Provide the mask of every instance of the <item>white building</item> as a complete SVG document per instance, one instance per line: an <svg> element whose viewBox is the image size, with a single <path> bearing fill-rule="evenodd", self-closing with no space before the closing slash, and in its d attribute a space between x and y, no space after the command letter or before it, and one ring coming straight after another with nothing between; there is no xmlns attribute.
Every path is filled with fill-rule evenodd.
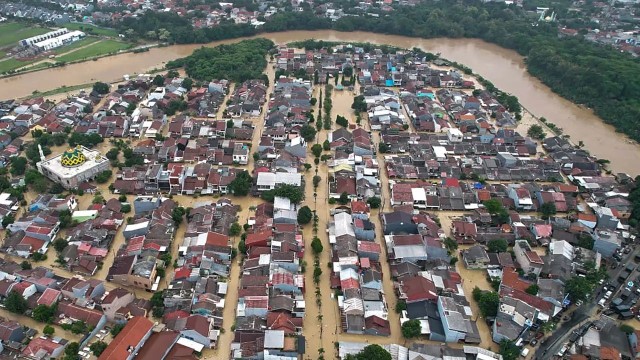
<svg viewBox="0 0 640 360"><path fill-rule="evenodd" d="M47 51L67 44L79 40L85 36L84 32L76 30L70 32L66 27L43 34L24 39L19 42L19 45L26 47L35 47L42 51Z"/></svg>
<svg viewBox="0 0 640 360"><path fill-rule="evenodd" d="M40 154L41 161L37 163L38 171L54 182L60 183L64 188L69 189L77 188L80 183L94 179L100 173L110 168L108 159L102 155L99 151L89 149L82 146L77 146L76 148L72 148L46 161L42 152Z"/></svg>

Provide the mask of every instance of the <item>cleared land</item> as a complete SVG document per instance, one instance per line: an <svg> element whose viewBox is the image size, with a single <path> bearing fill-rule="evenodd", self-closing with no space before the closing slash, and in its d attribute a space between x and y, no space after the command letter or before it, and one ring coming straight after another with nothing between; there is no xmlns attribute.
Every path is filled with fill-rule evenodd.
<svg viewBox="0 0 640 360"><path fill-rule="evenodd" d="M8 22L0 24L0 48L16 46L20 40L48 32L50 29L45 28L30 24L13 22Z"/></svg>
<svg viewBox="0 0 640 360"><path fill-rule="evenodd" d="M17 69L28 65L36 61L36 60L21 61L13 58L11 58L4 60L0 61L0 73L3 73L8 71Z"/></svg>
<svg viewBox="0 0 640 360"><path fill-rule="evenodd" d="M64 25L67 29L72 30L79 30L84 32L88 35L95 35L113 37L118 37L118 32L114 29L108 28L98 27L94 25L81 23L69 23Z"/></svg>
<svg viewBox="0 0 640 360"><path fill-rule="evenodd" d="M117 52L121 50L128 49L132 45L112 40L103 40L90 45L67 54L61 56L55 59L58 61L69 62L91 58Z"/></svg>
<svg viewBox="0 0 640 360"><path fill-rule="evenodd" d="M57 48L53 51L56 54L64 54L76 49L83 47L96 42L100 39L96 37L92 37L88 36L90 37L85 37L85 38L67 45Z"/></svg>

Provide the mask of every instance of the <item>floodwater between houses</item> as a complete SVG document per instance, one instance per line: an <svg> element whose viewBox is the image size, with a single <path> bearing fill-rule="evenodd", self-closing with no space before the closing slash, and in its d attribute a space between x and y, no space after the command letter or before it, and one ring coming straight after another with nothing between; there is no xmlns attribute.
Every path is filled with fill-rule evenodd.
<svg viewBox="0 0 640 360"><path fill-rule="evenodd" d="M580 107L558 96L538 80L528 74L522 57L512 51L476 39L423 39L359 32L323 31L293 31L259 35L279 43L285 43L313 38L331 41L344 41L382 43L407 48L419 47L429 52L440 53L443 57L466 65L501 89L517 96L524 107L539 117L544 117L564 130L574 142L583 141L594 156L610 160L612 169L634 175L640 173L640 148L637 143L631 142L623 135L616 133L613 127L605 124L589 110ZM168 61L188 55L202 45L176 45L154 49L141 53L127 53L86 62L0 79L0 100L30 95L34 90L45 91L65 85L69 86L97 81L114 81L122 79L122 75L141 73L154 68L160 68ZM210 46L240 41L240 38L206 44Z"/></svg>

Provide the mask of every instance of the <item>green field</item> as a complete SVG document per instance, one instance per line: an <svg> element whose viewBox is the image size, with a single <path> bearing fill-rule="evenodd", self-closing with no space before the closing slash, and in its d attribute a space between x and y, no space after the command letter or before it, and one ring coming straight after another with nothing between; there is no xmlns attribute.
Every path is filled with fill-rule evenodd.
<svg viewBox="0 0 640 360"><path fill-rule="evenodd" d="M19 40L48 32L50 29L40 27L36 25L16 22L7 22L0 24L0 48L4 48L8 47L17 46Z"/></svg>
<svg viewBox="0 0 640 360"><path fill-rule="evenodd" d="M8 71L17 69L28 65L36 61L37 60L21 61L12 58L8 58L10 59L0 61L0 73L3 73Z"/></svg>
<svg viewBox="0 0 640 360"><path fill-rule="evenodd" d="M100 38L88 36L83 39L80 40L72 43L68 45L57 48L54 51L55 54L61 54L66 53L78 48L97 42Z"/></svg>
<svg viewBox="0 0 640 360"><path fill-rule="evenodd" d="M86 47L61 56L56 58L56 61L65 62L69 62L91 58L117 52L117 51L127 49L132 45L112 40L103 40L90 45Z"/></svg>
<svg viewBox="0 0 640 360"><path fill-rule="evenodd" d="M76 23L68 23L63 26L71 30L80 30L84 32L88 35L95 35L113 37L118 37L118 33L115 29L99 27L90 24Z"/></svg>

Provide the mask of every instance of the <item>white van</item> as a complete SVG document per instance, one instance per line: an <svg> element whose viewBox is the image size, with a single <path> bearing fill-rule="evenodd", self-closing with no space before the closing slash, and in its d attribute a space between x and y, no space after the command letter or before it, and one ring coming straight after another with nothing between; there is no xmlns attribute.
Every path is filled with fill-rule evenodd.
<svg viewBox="0 0 640 360"><path fill-rule="evenodd" d="M606 299L604 298L603 298L598 302L598 306L600 306L602 308L606 307L605 306Z"/></svg>
<svg viewBox="0 0 640 360"><path fill-rule="evenodd" d="M521 352L521 354L519 354L523 357L526 357L528 354L529 353L529 349L528 348L524 348Z"/></svg>
<svg viewBox="0 0 640 360"><path fill-rule="evenodd" d="M604 297L604 299L609 299L612 294L612 291L607 291L607 292Z"/></svg>

